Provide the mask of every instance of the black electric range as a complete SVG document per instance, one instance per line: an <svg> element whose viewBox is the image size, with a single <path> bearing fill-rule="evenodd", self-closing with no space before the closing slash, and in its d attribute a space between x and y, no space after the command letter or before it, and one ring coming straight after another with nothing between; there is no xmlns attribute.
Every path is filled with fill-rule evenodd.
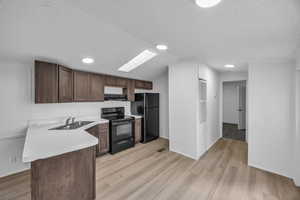
<svg viewBox="0 0 300 200"><path fill-rule="evenodd" d="M109 138L110 140L110 154L114 154L123 150L133 147L135 143L134 142L134 125L133 127L134 118L130 116L126 116L125 113L125 108L123 107L116 107L112 108L102 108L101 113L101 118L109 120L110 130Z"/></svg>

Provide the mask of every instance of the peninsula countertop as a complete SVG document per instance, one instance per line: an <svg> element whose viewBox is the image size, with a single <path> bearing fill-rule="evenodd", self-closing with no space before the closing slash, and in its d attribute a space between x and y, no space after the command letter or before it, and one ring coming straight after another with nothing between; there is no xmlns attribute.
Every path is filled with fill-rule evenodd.
<svg viewBox="0 0 300 200"><path fill-rule="evenodd" d="M30 124L27 130L24 148L23 153L23 162L32 162L36 160L43 159L82 149L90 147L98 144L98 139L84 130L86 130L94 126L99 124L108 123L108 120L102 119L93 118L88 120L93 122L77 129L69 130L48 130L65 124L63 123L53 122L38 124Z"/></svg>

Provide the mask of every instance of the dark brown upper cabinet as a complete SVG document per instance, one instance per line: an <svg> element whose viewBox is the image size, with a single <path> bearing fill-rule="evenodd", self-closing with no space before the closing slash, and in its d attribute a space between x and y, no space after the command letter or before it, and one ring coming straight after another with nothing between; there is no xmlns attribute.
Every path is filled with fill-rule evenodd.
<svg viewBox="0 0 300 200"><path fill-rule="evenodd" d="M109 75L105 75L105 86L118 87L122 88L126 88L127 86L127 81L128 79L126 78L114 76Z"/></svg>
<svg viewBox="0 0 300 200"><path fill-rule="evenodd" d="M119 87L123 88L123 93L127 95L127 99L130 101L134 101L134 92L135 88L141 89L152 90L152 82L148 81L130 79L126 78L109 75L73 70L69 68L56 64L40 61L35 61L35 103L49 103L72 102L83 102L104 101L104 86Z"/></svg>
<svg viewBox="0 0 300 200"><path fill-rule="evenodd" d="M73 71L74 91L74 101L89 101L90 99L90 74L87 72L77 71Z"/></svg>
<svg viewBox="0 0 300 200"><path fill-rule="evenodd" d="M82 101L86 102L89 101L104 101L104 76L102 75L86 72L79 71L75 71L73 72L74 82L74 101Z"/></svg>
<svg viewBox="0 0 300 200"><path fill-rule="evenodd" d="M117 85L117 77L112 76L108 75L106 75L105 78L105 86L107 86L116 87Z"/></svg>
<svg viewBox="0 0 300 200"><path fill-rule="evenodd" d="M153 88L152 82L150 81L135 80L135 88L140 89L152 90Z"/></svg>
<svg viewBox="0 0 300 200"><path fill-rule="evenodd" d="M126 88L127 86L127 81L128 79L120 77L117 77L117 86L116 84L117 87Z"/></svg>
<svg viewBox="0 0 300 200"><path fill-rule="evenodd" d="M104 76L102 75L94 74L90 74L90 100L95 101L104 101Z"/></svg>
<svg viewBox="0 0 300 200"><path fill-rule="evenodd" d="M153 88L153 83L150 81L144 81L144 89L148 90L152 90Z"/></svg>
<svg viewBox="0 0 300 200"><path fill-rule="evenodd" d="M127 100L130 101L135 101L135 81L133 80L129 80L131 79L127 80L127 83L126 88L123 88L123 93L127 96Z"/></svg>
<svg viewBox="0 0 300 200"><path fill-rule="evenodd" d="M58 101L58 65L41 61L35 61L35 103L57 103Z"/></svg>
<svg viewBox="0 0 300 200"><path fill-rule="evenodd" d="M59 72L59 76L58 74L59 80L59 102L73 102L73 71L70 69L63 66L59 66L58 70Z"/></svg>

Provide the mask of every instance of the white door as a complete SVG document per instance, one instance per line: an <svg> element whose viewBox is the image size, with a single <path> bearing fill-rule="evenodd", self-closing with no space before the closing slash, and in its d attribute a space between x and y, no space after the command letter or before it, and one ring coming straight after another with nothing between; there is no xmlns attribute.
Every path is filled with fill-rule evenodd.
<svg viewBox="0 0 300 200"><path fill-rule="evenodd" d="M245 130L246 128L246 86L241 86L243 85L239 86L238 85L237 91L238 89L238 129L241 130Z"/></svg>

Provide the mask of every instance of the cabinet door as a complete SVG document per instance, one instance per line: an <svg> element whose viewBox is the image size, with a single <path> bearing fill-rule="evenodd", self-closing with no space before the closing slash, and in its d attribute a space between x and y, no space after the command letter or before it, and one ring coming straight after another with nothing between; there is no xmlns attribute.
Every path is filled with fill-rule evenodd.
<svg viewBox="0 0 300 200"><path fill-rule="evenodd" d="M153 86L152 82L150 81L135 80L135 87L139 89L141 89L152 90Z"/></svg>
<svg viewBox="0 0 300 200"><path fill-rule="evenodd" d="M57 103L58 101L58 66L55 64L39 61L35 61L35 103Z"/></svg>
<svg viewBox="0 0 300 200"><path fill-rule="evenodd" d="M116 79L116 86L119 87L126 88L127 86L127 80L129 80L124 78L118 77Z"/></svg>
<svg viewBox="0 0 300 200"><path fill-rule="evenodd" d="M144 82L140 80L135 80L135 88L142 89L144 89Z"/></svg>
<svg viewBox="0 0 300 200"><path fill-rule="evenodd" d="M135 127L134 131L135 135L135 143L139 143L141 140L141 135L142 137L141 133L142 129L141 131L141 119L135 119Z"/></svg>
<svg viewBox="0 0 300 200"><path fill-rule="evenodd" d="M117 78L113 76L106 75L105 78L105 86L117 86Z"/></svg>
<svg viewBox="0 0 300 200"><path fill-rule="evenodd" d="M86 131L95 137L99 140L100 132L100 128L97 124L96 126L90 128L86 130ZM100 150L100 141L98 141L98 144L96 146L96 154L98 157Z"/></svg>
<svg viewBox="0 0 300 200"><path fill-rule="evenodd" d="M133 101L131 102L135 101L135 84L134 80L127 79L129 80L127 80L127 84L126 88L123 89L123 93L127 95L127 100L129 101Z"/></svg>
<svg viewBox="0 0 300 200"><path fill-rule="evenodd" d="M90 100L95 101L104 101L104 77L102 75L94 74L90 74Z"/></svg>
<svg viewBox="0 0 300 200"><path fill-rule="evenodd" d="M74 88L74 101L89 101L90 97L90 78L89 73L85 72L75 71L73 72Z"/></svg>
<svg viewBox="0 0 300 200"><path fill-rule="evenodd" d="M107 123L103 124L98 125L100 126L100 133L99 137L100 141L100 149L99 153L102 154L109 152L109 124Z"/></svg>
<svg viewBox="0 0 300 200"><path fill-rule="evenodd" d="M72 102L73 100L73 73L71 69L61 66L59 66L59 102Z"/></svg>
<svg viewBox="0 0 300 200"><path fill-rule="evenodd" d="M151 90L153 89L153 85L151 81L144 81L144 89Z"/></svg>

